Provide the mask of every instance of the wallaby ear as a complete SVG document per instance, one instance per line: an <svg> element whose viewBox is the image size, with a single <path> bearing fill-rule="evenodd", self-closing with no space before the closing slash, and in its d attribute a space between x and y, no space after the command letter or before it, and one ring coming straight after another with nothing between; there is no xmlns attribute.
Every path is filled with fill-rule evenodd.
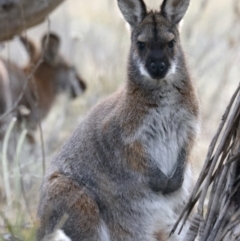
<svg viewBox="0 0 240 241"><path fill-rule="evenodd" d="M53 33L48 33L50 34L45 34L42 39L42 44L41 42L42 47L42 51L43 57L45 61L51 64L53 64L55 63L59 53L60 45L60 39L57 35Z"/></svg>
<svg viewBox="0 0 240 241"><path fill-rule="evenodd" d="M29 56L30 60L30 62L34 62L36 59L38 55L38 53L35 43L33 42L28 38L26 36L20 35L19 38L21 42L25 48Z"/></svg>
<svg viewBox="0 0 240 241"><path fill-rule="evenodd" d="M161 12L164 17L174 24L178 24L182 19L186 12L188 8L190 0L164 0L161 6Z"/></svg>
<svg viewBox="0 0 240 241"><path fill-rule="evenodd" d="M143 0L118 0L118 5L126 21L130 24L131 28L134 28L137 24L141 22L146 15L147 12L145 2L144 4Z"/></svg>

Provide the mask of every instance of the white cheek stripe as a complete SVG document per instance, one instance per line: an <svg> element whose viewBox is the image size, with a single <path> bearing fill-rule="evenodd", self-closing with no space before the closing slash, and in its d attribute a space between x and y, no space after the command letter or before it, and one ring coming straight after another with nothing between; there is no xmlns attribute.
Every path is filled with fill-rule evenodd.
<svg viewBox="0 0 240 241"><path fill-rule="evenodd" d="M143 64L140 62L138 62L139 68L141 75L151 79L151 78Z"/></svg>
<svg viewBox="0 0 240 241"><path fill-rule="evenodd" d="M172 75L176 73L177 66L175 61L174 60L171 64L171 67L168 73L169 76L171 74Z"/></svg>
<svg viewBox="0 0 240 241"><path fill-rule="evenodd" d="M152 79L145 67L144 64L138 61L138 64L141 75L146 77L150 79ZM172 61L171 66L171 67L168 72L167 75L167 76L174 75L176 73L177 65L175 61Z"/></svg>
<svg viewBox="0 0 240 241"><path fill-rule="evenodd" d="M71 239L67 236L66 235L62 230L57 230L54 235L54 236L53 240L66 241L71 241Z"/></svg>

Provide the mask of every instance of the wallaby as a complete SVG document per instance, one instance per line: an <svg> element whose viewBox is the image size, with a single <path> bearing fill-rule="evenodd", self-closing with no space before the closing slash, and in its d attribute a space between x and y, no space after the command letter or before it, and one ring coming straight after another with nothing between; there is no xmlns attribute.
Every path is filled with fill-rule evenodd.
<svg viewBox="0 0 240 241"><path fill-rule="evenodd" d="M25 120L28 128L30 131L34 131L37 127L38 123L47 116L55 100L58 93L63 92L69 92L70 97L74 98L81 94L85 91L86 87L85 81L79 76L74 67L67 63L67 61L60 55L60 39L55 33L50 33L43 36L41 45L42 45L40 53L33 42L22 36L20 39L29 54L30 60L26 67L22 69L13 64L3 60L1 62L5 67L8 77L0 78L0 87L2 84L5 88L0 89L0 95L5 93L10 98L0 98L0 115L7 111L18 98L21 93L24 84L27 80L28 76L33 73L29 81L23 97L19 102L19 106L25 106L29 111L28 115L23 115L21 108L19 108L16 115L20 121Z"/></svg>
<svg viewBox="0 0 240 241"><path fill-rule="evenodd" d="M170 232L190 193L193 183L190 156L199 127L199 113L198 100L186 66L185 58L180 43L178 25L189 5L189 0L163 0L160 12L147 12L145 4L142 0L118 0L119 7L124 17L131 27L131 48L128 63L128 73L126 85L120 90L96 106L83 121L55 158L50 166L42 184L40 201L38 213L40 225L36 239L41 240L44 236L54 231L65 214L68 218L61 228L72 241L174 241L184 240L184 231L179 235L175 234L169 236Z"/></svg>

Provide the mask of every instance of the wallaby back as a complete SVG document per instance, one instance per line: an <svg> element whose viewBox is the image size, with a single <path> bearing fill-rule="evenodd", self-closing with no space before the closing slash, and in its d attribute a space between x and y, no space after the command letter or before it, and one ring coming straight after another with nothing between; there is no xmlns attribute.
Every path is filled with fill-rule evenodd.
<svg viewBox="0 0 240 241"><path fill-rule="evenodd" d="M169 236L171 229L186 201L193 185L190 157L199 126L198 102L193 85L189 76L180 42L177 26L187 9L189 0L164 0L160 12L147 12L145 4L142 0L118 0L119 7L132 30L131 35L132 40L128 66L128 77L126 85L120 90L99 104L92 110L60 151L53 161L43 181L38 215L40 220L40 227L38 233L38 241L53 231L65 213L68 217L62 228L72 241L176 241L183 240L185 230L179 235Z"/></svg>

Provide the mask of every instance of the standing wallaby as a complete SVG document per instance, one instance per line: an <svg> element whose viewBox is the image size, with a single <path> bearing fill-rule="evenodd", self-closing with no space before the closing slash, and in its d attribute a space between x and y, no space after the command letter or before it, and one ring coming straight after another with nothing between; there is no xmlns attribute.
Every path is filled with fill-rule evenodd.
<svg viewBox="0 0 240 241"><path fill-rule="evenodd" d="M173 241L184 240L184 231L179 235L175 234L169 237L170 231L186 201L193 185L191 166L189 158L199 126L198 103L194 89L189 76L179 38L178 25L189 5L189 0L164 0L160 12L147 12L145 4L142 0L118 0L119 7L124 17L131 27L131 47L128 64L128 76L126 86L96 106L88 115L61 150L52 163L43 181L38 214L40 219L40 227L38 231L38 241L54 230L65 213L68 218L61 229L74 241Z"/></svg>
<svg viewBox="0 0 240 241"><path fill-rule="evenodd" d="M36 129L39 122L45 118L49 112L59 92L69 92L70 97L74 98L83 93L86 88L86 84L79 76L74 67L67 63L67 61L60 55L60 39L56 34L50 33L43 36L41 46L42 44L41 51L38 51L33 42L23 37L19 37L25 47L29 55L30 60L26 67L22 69L13 63L0 59L0 116L12 108L12 106L20 96L24 85L28 81L26 88L24 94L19 103L19 106L25 106L29 111L28 115L23 115L20 108L18 108L15 114L20 122L25 119L27 127L30 132ZM29 81L27 79L32 72L32 77ZM30 133L29 134L30 139L32 139Z"/></svg>

